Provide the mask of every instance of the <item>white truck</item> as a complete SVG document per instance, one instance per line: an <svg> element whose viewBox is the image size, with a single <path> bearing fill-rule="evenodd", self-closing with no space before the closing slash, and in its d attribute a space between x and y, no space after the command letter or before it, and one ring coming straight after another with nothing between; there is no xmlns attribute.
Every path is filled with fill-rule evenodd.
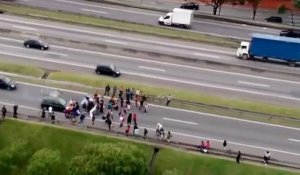
<svg viewBox="0 0 300 175"><path fill-rule="evenodd" d="M184 28L190 28L191 26L192 21L193 17L193 10L189 10L177 8L174 8L172 12L167 13L165 16L161 16L158 21L159 24L162 25L176 26Z"/></svg>

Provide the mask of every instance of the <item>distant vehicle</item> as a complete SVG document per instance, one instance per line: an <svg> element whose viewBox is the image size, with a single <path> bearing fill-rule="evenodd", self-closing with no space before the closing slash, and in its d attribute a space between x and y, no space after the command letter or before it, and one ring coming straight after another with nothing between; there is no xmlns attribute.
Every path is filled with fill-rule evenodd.
<svg viewBox="0 0 300 175"><path fill-rule="evenodd" d="M266 20L264 21L269 22L278 23L282 23L282 21L283 21L281 17L276 16L272 16L264 19Z"/></svg>
<svg viewBox="0 0 300 175"><path fill-rule="evenodd" d="M0 87L1 89L14 90L16 89L16 82L5 76L1 76L0 74Z"/></svg>
<svg viewBox="0 0 300 175"><path fill-rule="evenodd" d="M176 26L184 28L190 28L191 26L192 21L193 17L193 11L191 10L182 9L178 8L174 8L172 12L167 13L165 16L161 16L158 21L159 24L163 25Z"/></svg>
<svg viewBox="0 0 300 175"><path fill-rule="evenodd" d="M51 106L53 110L53 111L64 112L65 109L67 104L65 100L60 97L56 96L54 96L48 95L50 96L43 97L41 104L41 108L44 109L44 108L48 110L48 108Z"/></svg>
<svg viewBox="0 0 300 175"><path fill-rule="evenodd" d="M95 70L96 74L110 75L111 76L117 77L121 75L120 71L117 69L115 65L109 65L111 66L105 65L97 65L96 69Z"/></svg>
<svg viewBox="0 0 300 175"><path fill-rule="evenodd" d="M45 50L49 49L49 45L45 43L44 44L41 40L29 39L24 41L24 46L28 48L35 48L43 50Z"/></svg>
<svg viewBox="0 0 300 175"><path fill-rule="evenodd" d="M295 38L300 38L300 30L292 29L286 29L288 30L284 30L280 32L280 36L290 37Z"/></svg>
<svg viewBox="0 0 300 175"><path fill-rule="evenodd" d="M199 4L194 2L189 2L181 4L180 8L184 9L199 10Z"/></svg>
<svg viewBox="0 0 300 175"><path fill-rule="evenodd" d="M240 46L237 50L236 56L245 60L255 58L255 57L262 58L266 60L269 58L278 60L285 61L290 65L288 66L296 66L297 62L300 62L300 40L295 38L291 38L271 35L263 34L253 34L252 37L250 44L249 42L242 41Z"/></svg>

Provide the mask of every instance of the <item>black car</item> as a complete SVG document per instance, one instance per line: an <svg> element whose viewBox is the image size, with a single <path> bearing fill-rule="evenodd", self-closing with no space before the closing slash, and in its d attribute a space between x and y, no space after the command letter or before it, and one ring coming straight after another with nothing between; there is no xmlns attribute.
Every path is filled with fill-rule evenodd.
<svg viewBox="0 0 300 175"><path fill-rule="evenodd" d="M194 2L189 2L181 4L180 8L184 9L199 10L199 4Z"/></svg>
<svg viewBox="0 0 300 175"><path fill-rule="evenodd" d="M16 89L16 85L15 81L14 81L9 78L5 76L0 76L0 88L10 90L14 90Z"/></svg>
<svg viewBox="0 0 300 175"><path fill-rule="evenodd" d="M28 48L35 48L43 50L45 50L49 49L49 48L48 44L46 44L39 40L29 39L25 41L24 42L24 46Z"/></svg>
<svg viewBox="0 0 300 175"><path fill-rule="evenodd" d="M276 16L272 16L264 19L266 20L264 21L269 22L278 23L282 23L282 21L283 21L281 17Z"/></svg>
<svg viewBox="0 0 300 175"><path fill-rule="evenodd" d="M97 65L96 69L95 70L96 74L100 74L113 76L116 77L120 76L121 72L120 74L120 71L117 70L116 66L112 65L108 66L109 65Z"/></svg>
<svg viewBox="0 0 300 175"><path fill-rule="evenodd" d="M53 111L64 112L65 109L67 104L65 100L59 97L53 96L47 96L43 98L41 104L41 108L43 109L47 109L51 106L53 110Z"/></svg>
<svg viewBox="0 0 300 175"><path fill-rule="evenodd" d="M284 30L280 32L280 36L290 37L295 38L300 38L300 30L292 29L286 29L288 30Z"/></svg>

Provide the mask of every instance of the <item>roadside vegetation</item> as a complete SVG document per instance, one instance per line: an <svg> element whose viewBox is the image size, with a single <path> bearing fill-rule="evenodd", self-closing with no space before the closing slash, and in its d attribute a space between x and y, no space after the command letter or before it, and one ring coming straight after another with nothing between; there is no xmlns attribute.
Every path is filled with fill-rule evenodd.
<svg viewBox="0 0 300 175"><path fill-rule="evenodd" d="M139 82L111 78L104 76L99 76L91 74L78 74L71 72L51 72L46 80L21 77L12 77L18 81L66 89L81 91L89 93L94 93L96 90L101 93L104 93L104 88L108 83L112 88L115 84L118 88L122 86L125 88L130 87L139 88L144 93L152 98L147 100L151 103L161 105L165 105L165 101L159 101L160 97L165 97L170 93L174 98L170 104L171 107L186 109L208 113L221 115L238 118L275 124L277 124L295 127L300 127L300 108L295 108L253 101L249 101L232 98L219 97L198 92L188 91L179 88L161 87L139 83ZM0 66L0 71L14 73L31 77L41 77L46 72L39 68L32 66L20 65L4 62L0 62L0 65L6 65L4 66ZM265 117L254 113L249 113L231 110L232 109L237 109L267 114L282 116L282 117ZM283 117L292 117L298 120L287 119ZM211 107L210 105L219 106L220 108ZM18 66L18 70L14 68Z"/></svg>
<svg viewBox="0 0 300 175"><path fill-rule="evenodd" d="M166 27L152 26L150 25L133 23L117 20L98 18L92 16L88 16L77 14L61 11L57 11L40 8L28 7L29 6L6 4L0 3L0 10L4 11L4 12L9 14L25 16L33 18L38 18L46 20L55 20L55 21L72 23L97 27L101 27L116 30L152 35L193 41L197 42L201 42L214 45L220 45L220 46L236 48L239 46L240 40L216 36L203 34L181 30L176 30Z"/></svg>
<svg viewBox="0 0 300 175"><path fill-rule="evenodd" d="M150 144L146 144L142 142L134 141L124 138L111 137L100 134L95 134L52 126L10 119L6 119L0 126L0 173L8 175L17 174L22 175L28 174L32 175L45 174L55 174L59 175L76 174L95 174L95 172L107 172L107 174L116 174L124 172L128 174L143 174L149 170L148 165L151 159L154 146ZM193 175L198 174L221 175L279 175L283 174L288 175L293 175L298 173L245 163L237 164L232 160L226 160L207 155L190 153L167 147L161 147L154 163L154 175ZM107 170L107 166L103 166L108 161L114 166ZM93 158L87 160L87 156Z"/></svg>

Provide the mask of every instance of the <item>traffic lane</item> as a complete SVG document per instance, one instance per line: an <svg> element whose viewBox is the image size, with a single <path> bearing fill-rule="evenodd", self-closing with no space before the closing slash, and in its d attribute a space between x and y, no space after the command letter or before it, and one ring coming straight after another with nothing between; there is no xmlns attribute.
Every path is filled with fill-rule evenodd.
<svg viewBox="0 0 300 175"><path fill-rule="evenodd" d="M104 7L108 5L104 4L99 5L99 3L89 2L83 2L85 3L63 0L59 0L59 5L55 2L51 5L47 5L46 7L55 9L77 12L79 11L83 14L93 15L96 16L109 18L122 20L146 24L157 25L158 18L162 13L143 10L143 12L139 9L135 9L129 8L129 10L121 10L128 7L120 7L116 6ZM239 38L249 39L250 37L249 35L254 32L246 27L243 29L242 27L237 29L230 27L230 25L223 25L215 21L209 22L203 22L203 20L197 20L197 22L193 24L192 29L196 31L206 32L206 33ZM39 7L45 7L44 3L38 1L40 3L35 3L36 1L22 1L17 3L22 3L28 4ZM258 27L257 31L262 31ZM267 30L263 31L267 33Z"/></svg>
<svg viewBox="0 0 300 175"><path fill-rule="evenodd" d="M144 125L150 128L155 127L157 122L161 122L166 130L170 130L175 134L189 138L201 137L210 139L211 140L220 140L224 137L234 145L243 144L243 145L251 145L257 147L256 149L263 149L261 147L272 150L275 152L281 153L277 148L283 143L284 150L288 149L291 153L296 144L292 144L282 141L280 143L280 138L283 133L288 132L289 137L293 134L293 130L287 130L275 127L275 131L271 130L273 127L268 128L268 125L266 128L259 126L250 126L253 124L246 122L244 123L240 121L225 121L229 119L216 118L215 117L188 113L171 109L154 106L150 106L149 114L144 115L138 114L138 121L140 125ZM24 85L20 84L18 90L23 88L28 90L22 91L15 96L2 96L6 93L1 93L0 95L7 103L23 105L28 105L31 107L39 107L39 101L35 101L42 98L46 94L41 92L51 92L48 88ZM62 91L62 97L66 99L73 99L79 101L83 98L83 94L73 93ZM188 125L172 121L164 120L164 118L169 117L175 120L178 115L180 117L179 121L184 122L199 122L199 126L195 127L192 127ZM36 98L25 97L31 100L23 100L23 93L27 93ZM266 140L265 138L260 142L257 136L261 135L265 133ZM295 160L294 154L290 154L287 160ZM245 138L249 138L250 144L247 142L243 142L243 139L249 140ZM263 142L272 142L270 147ZM236 139L234 137L237 132L239 137ZM207 129L209 134L204 134ZM270 132L265 132L264 128L269 131ZM21 104L21 102L26 102L26 104ZM183 121L183 116L187 121ZM274 139L279 141L278 144ZM235 128L236 130L227 128ZM300 133L296 133L295 137ZM277 137L273 138L275 134ZM237 123L241 123L238 126ZM198 128L202 128L199 131Z"/></svg>
<svg viewBox="0 0 300 175"><path fill-rule="evenodd" d="M142 62L135 60L125 60L118 58L113 61L114 57L108 56L96 57L88 54L84 54L64 51L63 52L58 48L51 52L34 50L25 48L20 48L16 46L6 47L7 45L0 44L4 50L0 53L6 53L10 51L10 55L19 55L30 58L34 55L34 60L40 59L47 61L47 59L43 59L43 57L49 58L50 57L54 59L54 62L61 62L64 60L66 64L70 63L80 66L83 61L83 57L87 67L94 68L98 64L112 64L119 65L119 68L126 74L141 76L148 78L161 79L168 81L174 81L179 83L183 83L220 89L225 89L234 91L247 92L255 90L258 94L261 93L268 92L268 94L275 93L279 95L289 95L296 98L299 97L299 93L298 88L300 83L281 80L264 79L240 74L237 75L233 74L225 74L221 71L217 72L205 72L199 68L191 69L191 67L180 67L178 66L174 67L170 64L162 65L150 62ZM288 88L283 88L287 85L288 83Z"/></svg>

